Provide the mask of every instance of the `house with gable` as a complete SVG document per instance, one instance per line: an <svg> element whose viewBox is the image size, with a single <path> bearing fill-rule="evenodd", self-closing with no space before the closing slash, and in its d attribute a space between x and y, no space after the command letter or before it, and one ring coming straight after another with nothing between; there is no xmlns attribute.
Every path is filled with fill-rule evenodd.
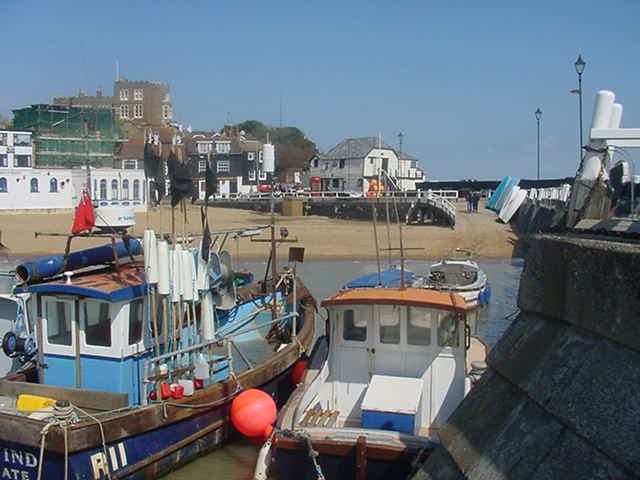
<svg viewBox="0 0 640 480"><path fill-rule="evenodd" d="M359 138L349 138L342 141L325 153L321 153L313 157L310 162L309 176L319 178L320 187L322 191L339 191L366 192L372 180L386 176L390 178L393 190L415 190L416 183L424 181L424 173L418 166L418 159L407 154L397 151L376 137L363 137Z"/></svg>

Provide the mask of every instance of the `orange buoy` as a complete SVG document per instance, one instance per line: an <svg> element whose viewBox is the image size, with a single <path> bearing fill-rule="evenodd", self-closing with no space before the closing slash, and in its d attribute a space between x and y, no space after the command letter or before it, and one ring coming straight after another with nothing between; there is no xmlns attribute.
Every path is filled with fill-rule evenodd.
<svg viewBox="0 0 640 480"><path fill-rule="evenodd" d="M298 385L302 380L306 369L308 365L308 360L305 354L303 354L300 359L297 360L292 369L291 376L291 381L294 385Z"/></svg>
<svg viewBox="0 0 640 480"><path fill-rule="evenodd" d="M236 397L232 403L231 408L231 420L235 428L243 434L249 437L264 437L271 428L271 424L276 420L276 404L269 394L257 389L248 389Z"/></svg>

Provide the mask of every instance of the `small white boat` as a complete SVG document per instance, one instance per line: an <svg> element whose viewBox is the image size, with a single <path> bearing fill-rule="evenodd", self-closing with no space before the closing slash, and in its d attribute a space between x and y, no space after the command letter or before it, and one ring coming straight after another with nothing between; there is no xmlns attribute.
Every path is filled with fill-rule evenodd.
<svg viewBox="0 0 640 480"><path fill-rule="evenodd" d="M527 196L527 191L517 186L514 186L509 197L500 210L499 215L498 214L500 220L505 223L508 223L516 212Z"/></svg>
<svg viewBox="0 0 640 480"><path fill-rule="evenodd" d="M479 369L483 369L486 349L474 350L471 346L471 333L468 325L466 300L456 293L418 288L394 288L386 285L397 280L397 271L378 273L378 286L369 286L369 279L364 277L351 282L336 295L323 301L329 317L327 335L319 338L309 359L308 368L300 384L279 415L274 439L263 446L255 478L266 478L265 466L270 464L269 458L273 458L278 477L284 480L308 478L353 479L407 478L417 460L427 455L437 443L437 433L469 390ZM471 365L470 353L480 353L480 357Z"/></svg>

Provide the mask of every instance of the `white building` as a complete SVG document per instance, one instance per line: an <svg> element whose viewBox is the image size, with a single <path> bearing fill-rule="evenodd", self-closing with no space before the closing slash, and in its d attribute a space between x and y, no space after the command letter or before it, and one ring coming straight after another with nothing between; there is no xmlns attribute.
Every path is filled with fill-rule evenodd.
<svg viewBox="0 0 640 480"><path fill-rule="evenodd" d="M419 160L409 155L399 153L375 137L347 138L332 148L325 154L319 154L311 160L309 173L310 177L320 177L321 191L343 191L364 192L368 190L371 181L387 174L398 189L403 190L415 190L416 183L424 181L424 173L417 165Z"/></svg>
<svg viewBox="0 0 640 480"><path fill-rule="evenodd" d="M0 210L71 210L78 204L79 196L86 184L87 177L85 169L32 168L32 151L31 132L24 132L9 130L0 130ZM93 198L95 202L104 202L133 205L135 211L146 211L146 193L144 172L140 170L127 170L104 168L91 169Z"/></svg>

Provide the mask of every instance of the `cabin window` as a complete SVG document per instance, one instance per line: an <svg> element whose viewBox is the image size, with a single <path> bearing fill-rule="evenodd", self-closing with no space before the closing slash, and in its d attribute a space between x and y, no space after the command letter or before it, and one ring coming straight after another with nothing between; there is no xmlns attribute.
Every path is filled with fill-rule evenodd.
<svg viewBox="0 0 640 480"><path fill-rule="evenodd" d="M358 342L366 341L367 335L366 321L356 321L354 310L345 310L343 317L343 339L350 341L360 341Z"/></svg>
<svg viewBox="0 0 640 480"><path fill-rule="evenodd" d="M430 311L421 308L409 307L408 312L409 316L407 326L407 341L408 345L426 346L431 344L431 336L432 314Z"/></svg>
<svg viewBox="0 0 640 480"><path fill-rule="evenodd" d="M379 306L379 328L380 342L384 344L400 344L400 323L399 318L400 308L393 306Z"/></svg>
<svg viewBox="0 0 640 480"><path fill-rule="evenodd" d="M458 347L460 339L459 332L459 322L455 313L444 313L439 315L438 322L438 346L445 347Z"/></svg>
<svg viewBox="0 0 640 480"><path fill-rule="evenodd" d="M111 347L111 324L109 312L109 304L101 302L86 300L84 304L85 334L85 343L90 346L94 346Z"/></svg>
<svg viewBox="0 0 640 480"><path fill-rule="evenodd" d="M54 301L47 301L45 304L45 312L47 323L47 339L49 344L56 345L65 345L72 346L71 326L72 304L68 302Z"/></svg>
<svg viewBox="0 0 640 480"><path fill-rule="evenodd" d="M130 303L129 312L129 337L128 344L131 345L138 343L142 337L143 315L143 301L141 298Z"/></svg>

